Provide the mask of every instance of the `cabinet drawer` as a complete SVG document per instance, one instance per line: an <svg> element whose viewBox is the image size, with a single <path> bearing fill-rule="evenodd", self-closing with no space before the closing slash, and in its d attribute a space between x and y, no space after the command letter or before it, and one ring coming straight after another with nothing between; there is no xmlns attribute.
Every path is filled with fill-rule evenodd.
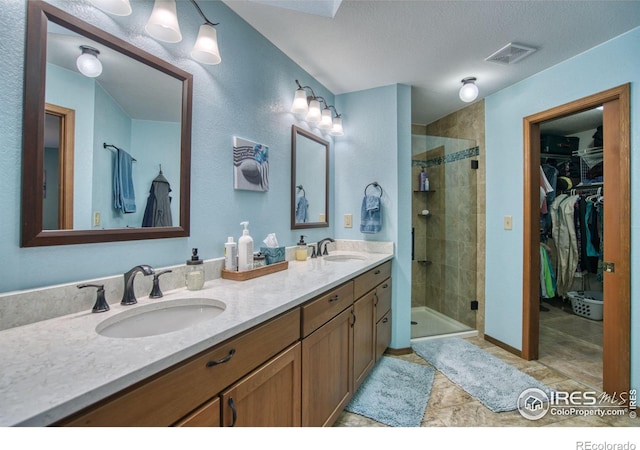
<svg viewBox="0 0 640 450"><path fill-rule="evenodd" d="M215 397L214 399L208 402L203 406L176 424L175 426L182 427L220 427L221 412L220 407L220 397Z"/></svg>
<svg viewBox="0 0 640 450"><path fill-rule="evenodd" d="M233 338L178 365L149 380L145 380L111 399L66 422L70 426L168 426L179 420L243 376L300 338L300 314L297 308L234 338Z"/></svg>
<svg viewBox="0 0 640 450"><path fill-rule="evenodd" d="M380 320L391 308L392 294L392 283L391 278L389 278L376 287L375 295L377 299L376 308L376 322Z"/></svg>
<svg viewBox="0 0 640 450"><path fill-rule="evenodd" d="M357 299L367 292L373 289L383 281L391 276L391 261L388 261L355 278L354 283L354 295Z"/></svg>
<svg viewBox="0 0 640 450"><path fill-rule="evenodd" d="M338 314L353 303L353 282L350 281L338 287L313 300L302 307L302 323L303 337L307 336Z"/></svg>

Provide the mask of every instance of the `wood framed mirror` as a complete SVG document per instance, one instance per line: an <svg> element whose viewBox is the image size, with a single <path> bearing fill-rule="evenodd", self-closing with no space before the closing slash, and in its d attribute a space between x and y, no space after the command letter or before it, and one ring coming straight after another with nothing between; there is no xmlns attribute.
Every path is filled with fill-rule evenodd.
<svg viewBox="0 0 640 450"><path fill-rule="evenodd" d="M22 247L61 245L180 237L189 236L190 216L191 117L193 84L192 75L43 1L28 1L24 104L21 242ZM113 185L116 156L122 149L134 159L130 175L135 182L135 208L120 211L115 207ZM159 226L144 220L152 184L159 175L166 177L171 189L170 198L171 222ZM76 59L82 52L80 44L98 49L103 71L97 78L90 78L81 74L76 67Z"/></svg>
<svg viewBox="0 0 640 450"><path fill-rule="evenodd" d="M329 142L293 124L292 129L292 159L291 182L291 229L297 229L329 227Z"/></svg>

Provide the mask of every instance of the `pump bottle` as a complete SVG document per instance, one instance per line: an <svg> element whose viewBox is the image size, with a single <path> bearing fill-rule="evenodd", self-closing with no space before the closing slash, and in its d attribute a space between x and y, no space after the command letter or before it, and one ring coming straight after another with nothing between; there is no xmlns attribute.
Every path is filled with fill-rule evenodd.
<svg viewBox="0 0 640 450"><path fill-rule="evenodd" d="M245 271L253 269L253 240L249 233L248 227L249 221L245 221L240 224L244 227L243 234L238 241L238 271Z"/></svg>

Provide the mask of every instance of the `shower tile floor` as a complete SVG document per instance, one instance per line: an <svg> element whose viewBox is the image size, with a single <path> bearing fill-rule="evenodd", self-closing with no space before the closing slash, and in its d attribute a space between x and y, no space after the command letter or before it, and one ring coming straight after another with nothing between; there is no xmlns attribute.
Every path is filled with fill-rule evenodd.
<svg viewBox="0 0 640 450"><path fill-rule="evenodd" d="M632 419L627 415L623 417L573 416L555 416L548 414L540 420L532 421L523 418L518 411L494 413L449 380L441 373L436 371L431 393L421 427L635 427L640 426L640 418ZM538 361L526 361L486 341L480 336L465 339L554 389L568 392L579 391L593 391L592 387L576 376ZM344 411L333 426L340 427L382 427L386 426L368 418ZM417 355L413 353L394 357L416 363L428 365L429 364ZM577 360L573 364L580 365L581 361Z"/></svg>

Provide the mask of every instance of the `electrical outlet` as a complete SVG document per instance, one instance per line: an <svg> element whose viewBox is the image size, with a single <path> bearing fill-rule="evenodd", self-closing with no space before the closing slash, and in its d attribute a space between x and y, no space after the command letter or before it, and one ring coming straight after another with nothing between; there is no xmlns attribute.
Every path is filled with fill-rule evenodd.
<svg viewBox="0 0 640 450"><path fill-rule="evenodd" d="M93 225L96 227L100 226L101 220L101 216L100 212L94 212L93 219Z"/></svg>
<svg viewBox="0 0 640 450"><path fill-rule="evenodd" d="M478 310L479 305L477 300L472 300L470 303L470 309L473 310Z"/></svg>
<svg viewBox="0 0 640 450"><path fill-rule="evenodd" d="M506 216L504 216L504 229L507 230L512 230L512 216L508 215Z"/></svg>
<svg viewBox="0 0 640 450"><path fill-rule="evenodd" d="M347 228L352 228L352 214L345 214L344 217L344 227Z"/></svg>

